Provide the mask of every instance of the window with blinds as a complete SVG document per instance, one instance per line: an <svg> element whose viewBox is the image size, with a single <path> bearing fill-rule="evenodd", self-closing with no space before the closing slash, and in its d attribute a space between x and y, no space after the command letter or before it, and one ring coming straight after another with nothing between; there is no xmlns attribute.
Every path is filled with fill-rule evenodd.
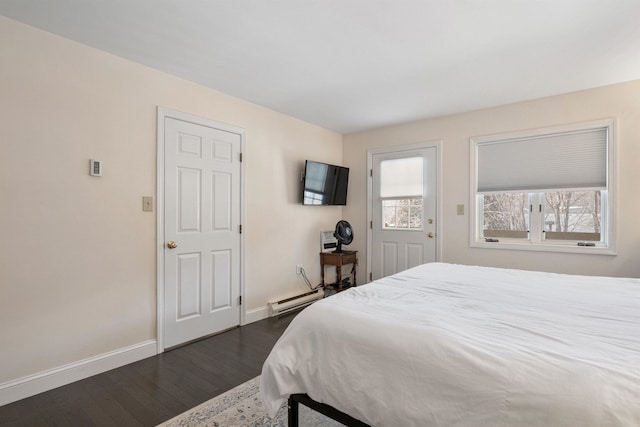
<svg viewBox="0 0 640 427"><path fill-rule="evenodd" d="M577 125L471 138L472 197L472 211L476 214L472 225L471 246L492 247L509 246L535 250L571 248L571 251L590 251L600 253L613 249L613 152L614 120L606 120Z"/></svg>

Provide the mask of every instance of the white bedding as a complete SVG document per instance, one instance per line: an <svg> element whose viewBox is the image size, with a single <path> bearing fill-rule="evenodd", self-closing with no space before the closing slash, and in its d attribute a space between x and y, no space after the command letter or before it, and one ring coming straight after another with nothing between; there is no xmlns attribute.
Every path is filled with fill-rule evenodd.
<svg viewBox="0 0 640 427"><path fill-rule="evenodd" d="M275 346L263 367L260 386L264 402L273 415L289 394L302 393L375 426L640 426L640 280L566 275L431 263L331 296L308 307L295 318Z"/></svg>

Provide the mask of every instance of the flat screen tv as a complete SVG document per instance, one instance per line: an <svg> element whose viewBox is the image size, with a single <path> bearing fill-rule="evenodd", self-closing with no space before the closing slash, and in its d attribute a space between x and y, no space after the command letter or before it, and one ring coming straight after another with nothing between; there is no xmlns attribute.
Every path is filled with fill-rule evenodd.
<svg viewBox="0 0 640 427"><path fill-rule="evenodd" d="M305 162L305 169L303 181L303 192L302 201L303 205L346 205L349 168L308 160Z"/></svg>

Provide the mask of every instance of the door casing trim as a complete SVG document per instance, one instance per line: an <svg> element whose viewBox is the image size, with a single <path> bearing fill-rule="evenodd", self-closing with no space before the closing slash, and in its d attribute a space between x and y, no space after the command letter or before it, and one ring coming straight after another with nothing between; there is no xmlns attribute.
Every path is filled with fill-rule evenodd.
<svg viewBox="0 0 640 427"><path fill-rule="evenodd" d="M158 106L157 111L157 152L156 169L157 173L156 182L156 282L157 294L157 354L164 353L164 303L164 245L165 239L164 228L165 146L164 134L165 130L165 118L171 118L233 133L240 135L240 152L245 153L245 130L235 126L219 122L178 111ZM245 237L245 233L240 233L240 295L242 298L245 294ZM245 224L245 181L244 162L240 162L240 224ZM244 325L246 321L246 306L244 302L240 307L240 325Z"/></svg>
<svg viewBox="0 0 640 427"><path fill-rule="evenodd" d="M370 172L373 167L373 155L382 154L400 153L404 151L410 151L418 149L432 148L436 148L436 212L437 216L436 221L436 261L442 260L442 223L443 221L441 197L442 178L442 161L442 140L435 140L431 141L406 145L392 146L367 150L367 172L368 176L367 183L367 245L366 268L366 280L368 281L372 271L371 261L372 247L372 229L370 226L372 220L373 200L373 180Z"/></svg>

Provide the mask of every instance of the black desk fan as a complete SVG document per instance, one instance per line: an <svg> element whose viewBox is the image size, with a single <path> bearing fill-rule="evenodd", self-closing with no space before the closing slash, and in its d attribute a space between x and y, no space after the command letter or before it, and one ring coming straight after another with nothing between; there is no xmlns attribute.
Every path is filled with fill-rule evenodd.
<svg viewBox="0 0 640 427"><path fill-rule="evenodd" d="M337 222L334 233L334 236L337 240L337 247L334 253L343 253L342 245L349 245L353 240L353 231L349 221L341 220Z"/></svg>

